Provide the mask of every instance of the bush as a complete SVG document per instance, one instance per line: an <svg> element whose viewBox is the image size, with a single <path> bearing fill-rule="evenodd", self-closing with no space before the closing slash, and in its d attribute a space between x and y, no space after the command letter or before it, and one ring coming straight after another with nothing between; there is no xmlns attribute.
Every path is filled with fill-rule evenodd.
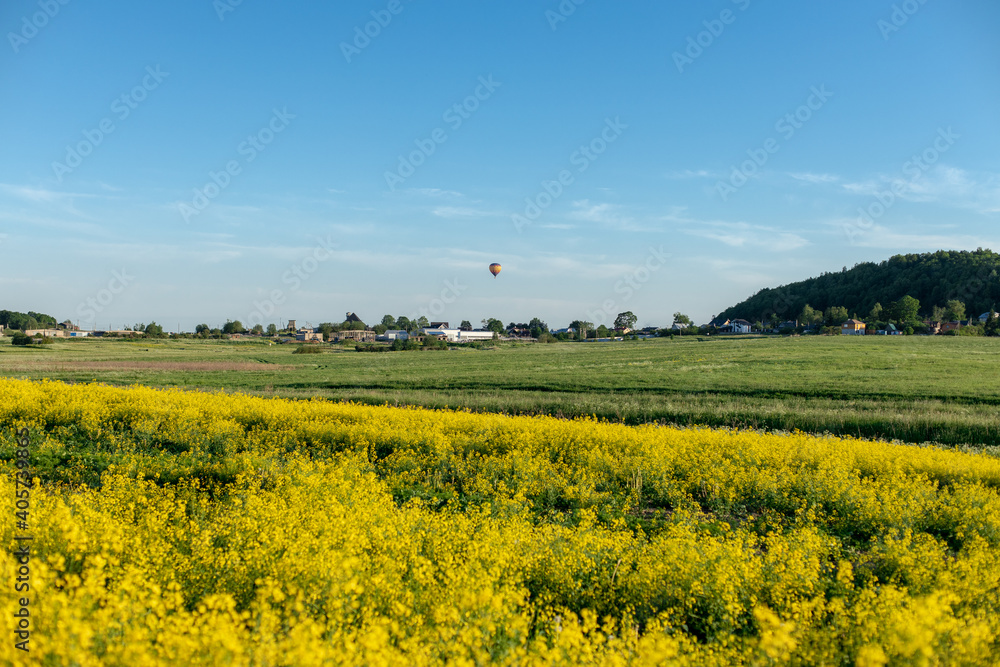
<svg viewBox="0 0 1000 667"><path fill-rule="evenodd" d="M29 345L33 342L32 338L20 331L14 331L12 338L12 344L16 346L25 346Z"/></svg>
<svg viewBox="0 0 1000 667"><path fill-rule="evenodd" d="M390 351L406 351L419 349L420 345L414 340L410 339L404 340L396 338L390 347Z"/></svg>
<svg viewBox="0 0 1000 667"><path fill-rule="evenodd" d="M446 339L435 336L427 335L424 340L422 346L426 350L448 350L448 344Z"/></svg>
<svg viewBox="0 0 1000 667"><path fill-rule="evenodd" d="M293 352L293 354L318 354L322 353L322 349L318 346L314 345L299 345Z"/></svg>
<svg viewBox="0 0 1000 667"><path fill-rule="evenodd" d="M371 352L375 353L382 352L387 352L391 349L387 346L372 344L363 344L359 343L354 346L356 352Z"/></svg>

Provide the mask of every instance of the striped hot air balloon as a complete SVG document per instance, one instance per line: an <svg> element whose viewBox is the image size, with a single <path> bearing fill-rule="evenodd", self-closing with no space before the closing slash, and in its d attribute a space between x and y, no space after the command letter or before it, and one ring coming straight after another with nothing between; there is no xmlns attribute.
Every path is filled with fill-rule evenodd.
<svg viewBox="0 0 1000 667"><path fill-rule="evenodd" d="M496 277L500 273L502 266L498 263L492 263L489 267L490 272Z"/></svg>

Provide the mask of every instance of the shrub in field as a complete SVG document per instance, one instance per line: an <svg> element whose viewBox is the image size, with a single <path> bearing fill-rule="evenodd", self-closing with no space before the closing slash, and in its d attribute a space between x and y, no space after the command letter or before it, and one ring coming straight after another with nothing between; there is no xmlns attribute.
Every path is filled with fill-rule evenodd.
<svg viewBox="0 0 1000 667"><path fill-rule="evenodd" d="M323 352L322 348L317 345L298 345L292 354L319 354Z"/></svg>
<svg viewBox="0 0 1000 667"><path fill-rule="evenodd" d="M386 352L391 351L389 347L384 345L370 344L365 344L359 343L354 346L355 351L360 352Z"/></svg>
<svg viewBox="0 0 1000 667"><path fill-rule="evenodd" d="M988 664L995 661L1000 625L1000 460L986 456L837 437L611 424L590 419L566 420L131 388L0 380L0 497L15 498L14 429L29 429L35 485L31 491L32 651L22 655L10 641L0 643L0 660L22 664L690 664ZM20 593L0 587L0 630L13 637ZM2 512L0 532L9 545L19 532L12 512ZM0 570L12 582L20 565L9 550L0 555Z"/></svg>
<svg viewBox="0 0 1000 667"><path fill-rule="evenodd" d="M33 339L20 331L15 331L12 336L11 344L17 346L23 346L30 345L33 341Z"/></svg>

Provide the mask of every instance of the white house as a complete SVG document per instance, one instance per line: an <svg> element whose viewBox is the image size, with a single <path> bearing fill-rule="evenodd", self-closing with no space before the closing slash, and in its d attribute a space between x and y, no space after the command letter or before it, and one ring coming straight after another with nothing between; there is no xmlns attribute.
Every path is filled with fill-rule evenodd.
<svg viewBox="0 0 1000 667"><path fill-rule="evenodd" d="M426 335L432 335L441 336L449 342L454 342L458 343L489 340L493 340L494 332L487 330L480 330L466 331L459 329L431 328L422 328L422 332Z"/></svg>
<svg viewBox="0 0 1000 667"><path fill-rule="evenodd" d="M742 319L736 319L723 326L719 329L720 333L747 334L751 332L751 323Z"/></svg>
<svg viewBox="0 0 1000 667"><path fill-rule="evenodd" d="M393 341L397 339L405 341L409 339L409 333L405 330L386 330L380 338L383 340Z"/></svg>

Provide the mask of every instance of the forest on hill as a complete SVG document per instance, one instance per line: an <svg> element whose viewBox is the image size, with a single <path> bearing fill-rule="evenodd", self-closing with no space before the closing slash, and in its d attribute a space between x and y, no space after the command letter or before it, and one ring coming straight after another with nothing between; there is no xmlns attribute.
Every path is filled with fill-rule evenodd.
<svg viewBox="0 0 1000 667"><path fill-rule="evenodd" d="M28 329L35 329L56 326L56 319L49 315L32 311L25 313L16 311L0 310L0 325L7 328L23 330Z"/></svg>
<svg viewBox="0 0 1000 667"><path fill-rule="evenodd" d="M1000 255L989 250L979 249L975 251L939 251L932 253L897 255L881 263L865 262L839 272L827 273L805 280L773 288L765 288L744 301L728 308L719 314L719 318L742 319L765 322L774 318L795 319L807 304L820 312L832 307L844 307L850 315L863 317L879 303L884 306L909 296L919 300L920 314L931 318L935 308L944 308L949 301L959 300L965 304L965 311L971 318L995 308L1000 301Z"/></svg>

